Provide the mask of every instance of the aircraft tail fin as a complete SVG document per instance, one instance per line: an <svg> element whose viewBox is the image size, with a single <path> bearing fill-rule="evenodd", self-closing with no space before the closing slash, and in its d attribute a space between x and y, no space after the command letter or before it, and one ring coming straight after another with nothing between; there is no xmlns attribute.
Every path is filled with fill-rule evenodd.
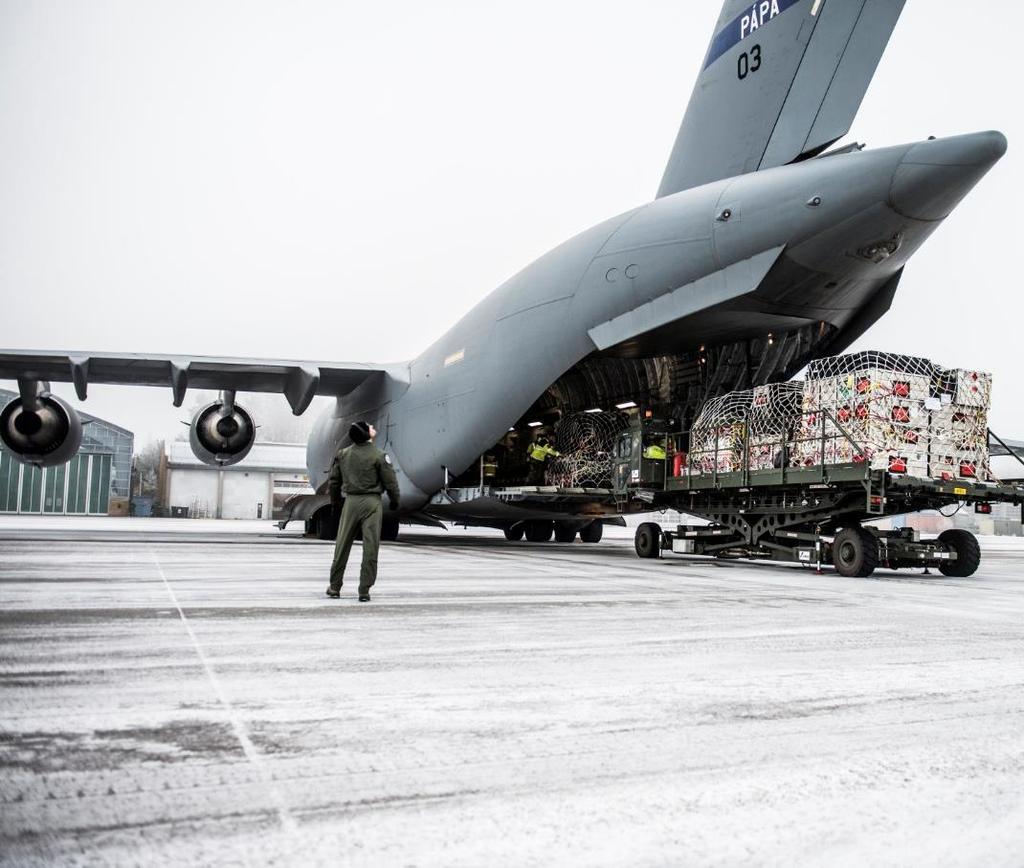
<svg viewBox="0 0 1024 868"><path fill-rule="evenodd" d="M818 153L848 132L902 10L904 0L726 0L658 191L660 197L727 177L778 166Z"/></svg>

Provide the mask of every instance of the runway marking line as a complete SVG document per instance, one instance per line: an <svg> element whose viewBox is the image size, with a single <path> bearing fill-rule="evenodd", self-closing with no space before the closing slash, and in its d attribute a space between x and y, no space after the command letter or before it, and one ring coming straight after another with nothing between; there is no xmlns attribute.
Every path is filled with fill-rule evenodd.
<svg viewBox="0 0 1024 868"><path fill-rule="evenodd" d="M229 700L214 670L181 606L176 594L164 571L156 552L151 552L154 564L191 641L197 655L220 703L227 713L229 721L247 759L258 772L274 802L281 825L288 832L297 831L297 825L273 780L263 759L250 739L245 724Z"/></svg>

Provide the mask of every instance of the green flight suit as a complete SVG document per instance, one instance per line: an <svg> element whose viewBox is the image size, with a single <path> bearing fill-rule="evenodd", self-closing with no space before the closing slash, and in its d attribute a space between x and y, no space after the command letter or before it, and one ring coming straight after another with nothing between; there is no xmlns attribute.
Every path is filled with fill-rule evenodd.
<svg viewBox="0 0 1024 868"><path fill-rule="evenodd" d="M381 500L382 492L387 491L393 509L397 509L399 502L399 490L396 477L387 455L370 442L353 444L339 451L331 467L328 484L332 505L335 509L344 500L330 575L330 587L332 591L340 590L352 545L358 531L362 531L362 560L360 573L359 596L367 595L376 580L378 556L383 510Z"/></svg>

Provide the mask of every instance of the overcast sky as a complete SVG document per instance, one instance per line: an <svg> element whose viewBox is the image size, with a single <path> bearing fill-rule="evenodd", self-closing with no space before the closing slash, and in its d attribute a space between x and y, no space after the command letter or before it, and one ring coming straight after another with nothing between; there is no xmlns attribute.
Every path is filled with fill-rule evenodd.
<svg viewBox="0 0 1024 868"><path fill-rule="evenodd" d="M0 0L0 347L386 361L413 357L505 278L574 233L653 197L720 7L718 0L459 2L56 2ZM990 128L1002 129L1011 140L1008 154L909 263L892 310L855 347L906 352L995 373L994 428L1024 440L1024 394L1020 377L1024 335L1020 275L1024 142L1019 3L1008 0L909 0L849 137L876 147ZM92 387L83 409L134 430L141 442L181 430L167 390Z"/></svg>

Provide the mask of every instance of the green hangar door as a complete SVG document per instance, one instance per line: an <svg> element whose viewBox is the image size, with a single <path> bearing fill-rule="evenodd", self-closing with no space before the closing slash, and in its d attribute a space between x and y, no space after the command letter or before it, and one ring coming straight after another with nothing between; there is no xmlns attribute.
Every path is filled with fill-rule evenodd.
<svg viewBox="0 0 1024 868"><path fill-rule="evenodd" d="M111 489L113 456L106 454L79 454L65 465L42 469L20 464L5 451L0 453L0 512L38 514L79 514L108 515Z"/></svg>

